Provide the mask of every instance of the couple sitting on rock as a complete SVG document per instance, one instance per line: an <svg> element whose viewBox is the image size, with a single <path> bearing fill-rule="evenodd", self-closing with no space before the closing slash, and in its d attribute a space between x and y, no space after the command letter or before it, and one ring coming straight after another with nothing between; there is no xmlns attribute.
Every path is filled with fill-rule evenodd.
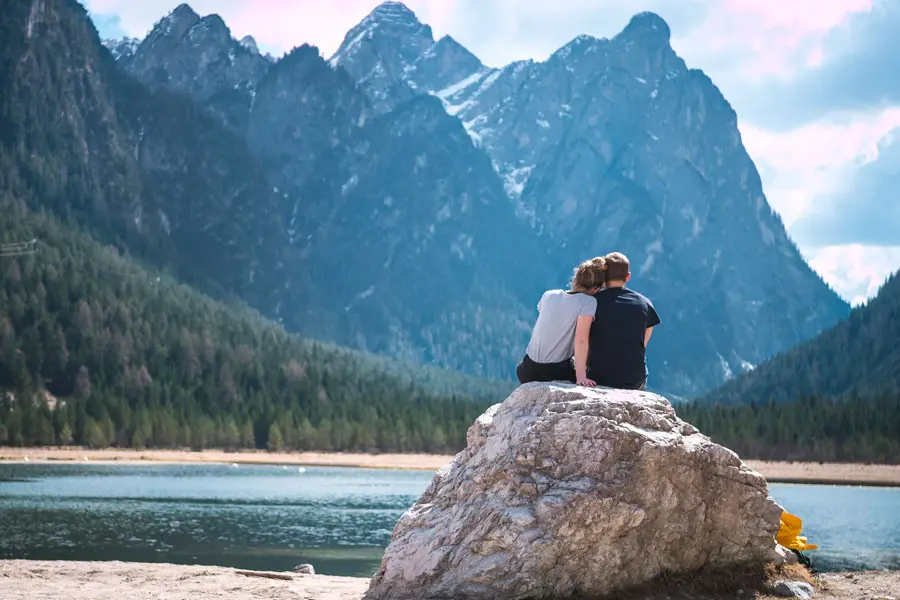
<svg viewBox="0 0 900 600"><path fill-rule="evenodd" d="M577 267L569 290L550 290L544 293L538 304L539 314L523 359L517 367L519 383L564 381L592 387L597 385L625 389L644 389L648 374L645 351L653 330L660 320L651 302L644 296L625 287L630 278L629 261L624 254L615 252L586 261Z"/></svg>

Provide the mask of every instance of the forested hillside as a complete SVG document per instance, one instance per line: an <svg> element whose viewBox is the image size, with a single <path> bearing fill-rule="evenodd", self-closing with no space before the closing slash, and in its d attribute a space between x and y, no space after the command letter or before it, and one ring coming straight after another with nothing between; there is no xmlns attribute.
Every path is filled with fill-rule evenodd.
<svg viewBox="0 0 900 600"><path fill-rule="evenodd" d="M462 447L465 431L488 404L504 399L512 384L485 381L435 369L415 367L306 340L288 333L237 302L228 307L141 265L44 214L29 213L23 203L0 202L0 243L38 238L38 255L0 258L0 422L0 443L139 447L247 448L448 452ZM679 415L744 458L900 462L900 394L895 386L877 394L852 395L837 399L808 396L787 402L766 401L724 405L696 401L678 406Z"/></svg>
<svg viewBox="0 0 900 600"><path fill-rule="evenodd" d="M773 402L725 405L691 402L676 407L679 415L719 443L737 452L743 458L773 460L900 463L900 390L895 388L866 395L853 394L837 399L822 397L806 396L790 402Z"/></svg>
<svg viewBox="0 0 900 600"><path fill-rule="evenodd" d="M746 457L783 460L868 461L900 463L900 297L900 275L894 274L884 285L877 296L866 305L854 309L849 317L811 341L779 355L751 372L738 377L703 397L678 407L681 416L718 441Z"/></svg>
<svg viewBox="0 0 900 600"><path fill-rule="evenodd" d="M725 404L755 402L759 403L792 401L804 396L837 397L852 393L868 396L887 390L900 390L900 279L900 275L894 274L884 285L877 296L867 304L853 310L848 318L812 340L781 354L749 373L743 374L701 398L700 402Z"/></svg>
<svg viewBox="0 0 900 600"><path fill-rule="evenodd" d="M90 446L267 448L449 452L462 446L466 429L488 403L506 395L508 384L491 383L431 369L405 370L404 365L298 338L239 304L230 307L208 298L166 276L146 270L112 248L99 245L85 234L72 231L47 214L30 213L23 203L0 201L0 242L39 238L39 254L0 260L0 444L82 444Z"/></svg>

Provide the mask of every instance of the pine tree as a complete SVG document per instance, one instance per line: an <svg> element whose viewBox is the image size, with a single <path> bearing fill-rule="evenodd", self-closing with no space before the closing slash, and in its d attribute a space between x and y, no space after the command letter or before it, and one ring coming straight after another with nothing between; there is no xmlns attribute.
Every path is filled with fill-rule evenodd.
<svg viewBox="0 0 900 600"><path fill-rule="evenodd" d="M96 449L106 448L108 445L108 441L104 434L100 425L94 419L89 419L85 427L85 443L89 448Z"/></svg>
<svg viewBox="0 0 900 600"><path fill-rule="evenodd" d="M268 433L268 438L267 447L270 452L280 452L283 448L284 444L281 431L277 424L273 423L270 427Z"/></svg>

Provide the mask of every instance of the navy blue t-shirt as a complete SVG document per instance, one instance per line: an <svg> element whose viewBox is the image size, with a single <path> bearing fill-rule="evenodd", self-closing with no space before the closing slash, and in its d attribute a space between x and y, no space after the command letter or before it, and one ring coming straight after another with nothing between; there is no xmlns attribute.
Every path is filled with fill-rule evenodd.
<svg viewBox="0 0 900 600"><path fill-rule="evenodd" d="M596 294L597 304L596 315L590 331L588 374L598 385L617 388L636 389L646 380L648 374L645 356L644 336L647 328L657 326L661 321L649 299L639 293L626 288L606 288Z"/></svg>

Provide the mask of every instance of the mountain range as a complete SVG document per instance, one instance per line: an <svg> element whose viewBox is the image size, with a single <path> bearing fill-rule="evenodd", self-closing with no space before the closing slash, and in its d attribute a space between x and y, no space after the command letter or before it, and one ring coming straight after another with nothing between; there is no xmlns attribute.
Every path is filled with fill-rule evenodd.
<svg viewBox="0 0 900 600"><path fill-rule="evenodd" d="M687 67L671 48L669 26L655 13L638 14L611 40L579 36L543 62L526 61L491 69L449 35L435 41L432 31L401 3L385 2L352 29L328 61L314 47L303 45L277 59L261 55L253 38L236 39L218 15L201 16L184 4L160 20L145 39L101 42L84 9L73 0L14 0L0 30L0 189L64 219L217 297L246 302L289 330L405 360L432 363L482 376L509 378L524 349L541 290L565 285L570 269L584 258L620 249L631 257L635 287L652 298L663 320L650 348L651 386L682 397L700 394L833 325L850 309L808 266L765 199L757 170L741 142L736 114L708 76Z"/></svg>

